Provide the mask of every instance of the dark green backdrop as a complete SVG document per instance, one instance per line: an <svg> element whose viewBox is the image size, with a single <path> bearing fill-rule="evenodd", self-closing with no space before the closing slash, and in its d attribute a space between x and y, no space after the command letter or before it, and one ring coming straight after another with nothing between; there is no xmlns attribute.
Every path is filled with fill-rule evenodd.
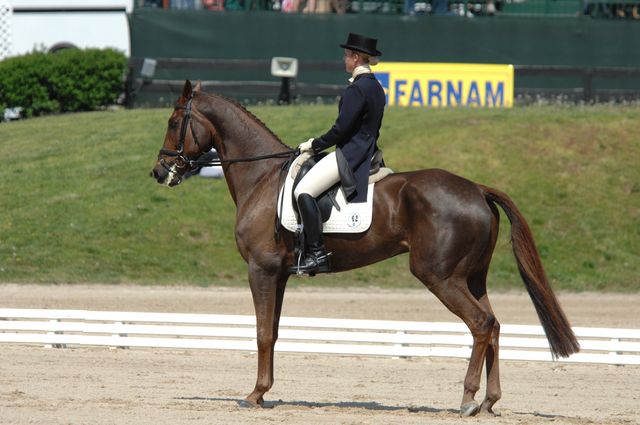
<svg viewBox="0 0 640 425"><path fill-rule="evenodd" d="M274 56L291 56L301 60L332 61L339 66L323 70L316 67L300 66L298 82L340 84L345 83L345 75L338 71L343 52L337 45L345 40L348 32L357 32L378 38L384 61L489 63L586 67L613 67L640 68L640 22L582 18L548 18L490 17L469 19L460 17L383 15L309 15L268 12L225 12L137 9L130 16L132 56L159 58L268 59ZM278 81L270 76L268 65L263 68L238 70L230 69L159 69L155 78L250 81ZM516 79L516 87L581 87L581 78L530 77ZM614 88L622 87L640 89L640 83L634 79L609 78L595 81L596 86Z"/></svg>

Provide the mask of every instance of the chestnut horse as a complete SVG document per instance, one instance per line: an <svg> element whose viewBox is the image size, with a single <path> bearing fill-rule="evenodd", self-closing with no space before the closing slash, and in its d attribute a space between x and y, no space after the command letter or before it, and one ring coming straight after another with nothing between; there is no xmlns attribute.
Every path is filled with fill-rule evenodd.
<svg viewBox="0 0 640 425"><path fill-rule="evenodd" d="M446 307L464 321L473 335L473 346L464 383L460 414L467 416L482 412L493 413L492 407L501 397L499 377L499 326L487 296L486 278L498 234L499 216L496 204L504 210L511 223L512 246L519 270L546 334L553 356L566 357L578 351L579 345L546 277L530 230L524 218L506 194L439 169L394 173L376 184L373 196L373 220L370 229L360 234L327 234L324 242L332 253L333 272L356 269L409 251L410 270ZM160 184L176 186L184 174L197 164L196 158L213 148L218 151L230 193L237 207L235 234L238 250L248 265L249 279L256 314L258 359L257 381L254 389L241 404L247 407L262 407L264 395L274 384L273 366L274 352L289 266L293 263L294 235L286 230L275 232L277 194L281 181L281 169L295 152L283 143L259 120L235 101L204 92L187 81L169 120L163 146L151 174ZM480 386L483 363L486 363L487 384L485 397L481 404L473 400Z"/></svg>

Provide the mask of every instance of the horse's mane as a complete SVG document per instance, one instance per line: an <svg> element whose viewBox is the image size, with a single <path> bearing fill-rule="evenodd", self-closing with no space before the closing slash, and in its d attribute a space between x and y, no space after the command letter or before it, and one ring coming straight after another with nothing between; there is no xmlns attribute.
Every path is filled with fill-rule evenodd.
<svg viewBox="0 0 640 425"><path fill-rule="evenodd" d="M216 97L231 104L237 108L270 134L271 136L285 148L288 150L292 148L287 145L262 121L251 112L244 106L236 100L232 98L220 95L209 93L204 92L200 92L212 97Z"/></svg>

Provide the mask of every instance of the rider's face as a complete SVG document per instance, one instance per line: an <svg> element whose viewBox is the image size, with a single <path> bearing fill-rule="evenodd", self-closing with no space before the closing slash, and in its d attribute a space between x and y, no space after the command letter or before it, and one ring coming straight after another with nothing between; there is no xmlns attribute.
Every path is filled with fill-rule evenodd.
<svg viewBox="0 0 640 425"><path fill-rule="evenodd" d="M351 73L353 72L357 65L359 60L359 55L355 52L351 50L347 49L344 49L344 53L343 58L344 59L345 67L346 72Z"/></svg>

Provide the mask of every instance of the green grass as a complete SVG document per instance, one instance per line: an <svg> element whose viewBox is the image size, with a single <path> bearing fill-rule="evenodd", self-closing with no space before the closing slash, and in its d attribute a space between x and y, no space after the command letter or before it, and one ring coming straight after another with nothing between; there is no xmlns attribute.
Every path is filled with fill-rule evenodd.
<svg viewBox="0 0 640 425"><path fill-rule="evenodd" d="M233 232L236 211L224 181L193 178L173 190L160 186L148 175L162 142L169 109L72 114L40 118L0 125L0 209L0 282L76 282L219 285L246 285L246 267L236 250ZM388 108L385 116L381 141L387 164L398 171L434 167L443 168L509 193L530 223L549 276L555 288L577 291L588 290L638 291L640 282L640 133L637 128L640 117L639 106L556 107L547 106L497 110ZM250 109L291 147L328 129L336 115L336 106L294 106L290 107L255 107ZM360 270L308 280L290 279L290 284L354 286L415 287L421 284L410 275L405 255ZM503 216L500 237L489 276L491 288L522 288L508 240L509 224Z"/></svg>

